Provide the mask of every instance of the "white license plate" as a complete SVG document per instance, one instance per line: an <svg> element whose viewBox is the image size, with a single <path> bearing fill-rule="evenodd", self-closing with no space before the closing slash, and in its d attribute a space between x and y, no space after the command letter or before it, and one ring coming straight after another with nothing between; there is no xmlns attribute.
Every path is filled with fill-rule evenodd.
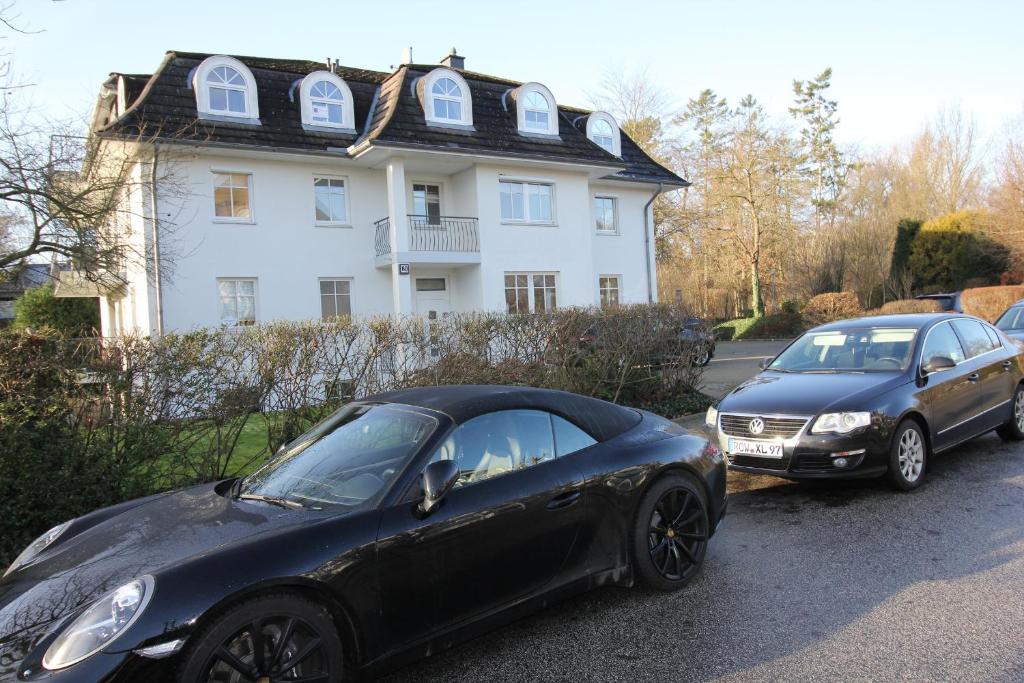
<svg viewBox="0 0 1024 683"><path fill-rule="evenodd" d="M727 452L730 454L770 458L783 458L783 444L778 442L758 441L729 438L727 442Z"/></svg>

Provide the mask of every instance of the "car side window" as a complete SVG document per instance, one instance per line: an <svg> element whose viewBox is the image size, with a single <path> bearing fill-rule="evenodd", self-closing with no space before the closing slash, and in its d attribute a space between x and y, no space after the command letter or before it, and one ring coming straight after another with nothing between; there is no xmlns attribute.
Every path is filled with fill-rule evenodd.
<svg viewBox="0 0 1024 683"><path fill-rule="evenodd" d="M581 450L597 443L595 439L577 426L558 416L550 415L554 430L556 454L559 457Z"/></svg>
<svg viewBox="0 0 1024 683"><path fill-rule="evenodd" d="M459 426L441 445L431 458L431 462L447 459L456 461L460 474L456 487L481 481L522 469L553 459L555 451L551 417L547 412L532 410L506 410L479 416Z"/></svg>
<svg viewBox="0 0 1024 683"><path fill-rule="evenodd" d="M922 362L926 362L937 355L947 357L958 363L963 362L966 358L963 348L949 323L941 323L928 331L922 354Z"/></svg>
<svg viewBox="0 0 1024 683"><path fill-rule="evenodd" d="M987 334L994 348L998 348L1002 347L1002 343L1000 339L998 334L994 328L988 325L982 325L984 330Z"/></svg>
<svg viewBox="0 0 1024 683"><path fill-rule="evenodd" d="M955 328L958 335L961 339L968 358L973 358L989 351L995 348L984 329L982 324L976 321L964 319L956 319L951 323Z"/></svg>

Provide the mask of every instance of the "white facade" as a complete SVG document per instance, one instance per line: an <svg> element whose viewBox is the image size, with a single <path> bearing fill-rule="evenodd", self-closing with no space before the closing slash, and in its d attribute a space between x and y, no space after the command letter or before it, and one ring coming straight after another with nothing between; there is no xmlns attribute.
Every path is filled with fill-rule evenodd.
<svg viewBox="0 0 1024 683"><path fill-rule="evenodd" d="M310 319L345 310L355 316L509 310L507 284L526 284L510 295L520 309L539 310L552 306L599 306L612 288L619 303L648 302L655 291L652 236L643 233L652 223L649 206L657 185L604 179L609 169L554 162L540 162L403 150L375 151L359 156L161 146L159 176L170 175L176 189L157 188L161 261L173 263L156 277L153 258L128 273L128 284L101 300L103 335L150 334L235 324L252 303L255 322ZM502 219L502 181L550 196L549 219ZM344 194L344 215L318 220L314 200L314 181L319 178ZM130 198L135 204L133 234L152 248L152 206L146 192ZM234 211L242 216L217 216L215 183L232 183L235 203L249 206L226 208L229 190L221 190L221 212ZM427 217L409 218L423 209L425 191L432 196ZM321 283L328 292L347 291L347 296L331 294L325 308ZM594 197L604 197L600 227ZM613 206L612 226L604 211ZM137 172L151 172L145 163Z"/></svg>

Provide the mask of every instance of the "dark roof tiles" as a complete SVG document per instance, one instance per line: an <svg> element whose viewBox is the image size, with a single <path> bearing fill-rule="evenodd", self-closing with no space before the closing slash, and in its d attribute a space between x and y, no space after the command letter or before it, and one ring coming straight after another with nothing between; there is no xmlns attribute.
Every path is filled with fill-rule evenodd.
<svg viewBox="0 0 1024 683"><path fill-rule="evenodd" d="M335 72L347 82L353 94L356 134L303 128L296 83L309 73L327 69L325 63L240 56L236 58L252 71L258 89L259 125L199 118L190 78L194 70L209 54L169 52L160 68L143 86L140 76L126 76L130 98L124 115L99 130L99 134L305 151L338 152L356 143L426 149L464 150L474 154L541 159L622 169L607 177L680 186L686 182L648 157L629 137L622 132L622 159L617 158L585 137L585 125L573 123L590 112L570 107L559 107L559 137L527 136L518 132L514 110L502 101L507 91L521 84L508 80L456 69L470 85L474 126L469 130L427 124L411 83L439 65L405 65L391 73L337 66Z"/></svg>

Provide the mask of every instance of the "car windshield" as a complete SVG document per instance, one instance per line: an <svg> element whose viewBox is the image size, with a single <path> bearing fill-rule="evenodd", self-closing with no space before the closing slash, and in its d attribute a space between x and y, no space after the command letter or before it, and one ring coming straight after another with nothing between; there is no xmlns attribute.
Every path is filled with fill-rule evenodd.
<svg viewBox="0 0 1024 683"><path fill-rule="evenodd" d="M308 507L339 506L354 507L367 504L384 491L385 487L403 468L437 426L437 421L428 415L397 405L351 403L292 442L268 464L245 479L239 489L239 497L293 503Z"/></svg>
<svg viewBox="0 0 1024 683"><path fill-rule="evenodd" d="M769 365L769 369L785 372L874 372L904 370L909 364L917 330L908 328L868 327L850 327L852 328L807 333L787 348Z"/></svg>
<svg viewBox="0 0 1024 683"><path fill-rule="evenodd" d="M999 329L1004 331L1024 329L1024 306L1010 307L996 322L995 326Z"/></svg>

